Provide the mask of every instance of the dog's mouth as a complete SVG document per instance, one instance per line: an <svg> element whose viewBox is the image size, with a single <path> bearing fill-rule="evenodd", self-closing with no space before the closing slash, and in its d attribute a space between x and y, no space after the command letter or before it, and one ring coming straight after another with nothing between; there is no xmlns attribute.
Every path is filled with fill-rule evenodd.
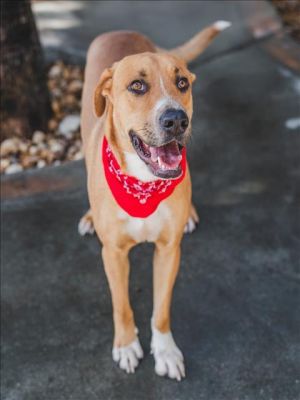
<svg viewBox="0 0 300 400"><path fill-rule="evenodd" d="M170 141L170 142L160 146L152 146L145 143L141 138L131 131L130 136L132 144L139 157L143 160L153 174L158 177L165 179L173 179L179 177L182 173L182 169L180 163L182 159L182 153L183 147L180 143L175 140Z"/></svg>

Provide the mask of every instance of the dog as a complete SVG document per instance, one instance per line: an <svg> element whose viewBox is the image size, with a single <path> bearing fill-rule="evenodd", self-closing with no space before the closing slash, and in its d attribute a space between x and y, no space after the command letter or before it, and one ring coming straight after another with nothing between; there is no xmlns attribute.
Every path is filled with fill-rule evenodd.
<svg viewBox="0 0 300 400"><path fill-rule="evenodd" d="M174 340L171 330L170 311L172 292L180 262L180 244L184 232L192 232L198 222L198 215L191 201L191 179L185 155L185 147L191 134L192 104L192 84L196 76L187 69L187 63L196 58L222 30L230 26L228 21L219 21L206 28L180 47L167 51L156 46L147 38L139 33L124 31L111 32L98 36L88 49L82 100L81 130L87 173L87 182L90 210L80 219L79 230L80 235L96 232L102 244L102 258L112 297L114 329L112 356L119 367L129 373L134 373L143 355L128 294L129 268L128 254L131 248L142 241L155 242L153 274L154 297L153 302L151 350L155 361L155 371L158 375L180 380L185 377L184 358Z"/></svg>

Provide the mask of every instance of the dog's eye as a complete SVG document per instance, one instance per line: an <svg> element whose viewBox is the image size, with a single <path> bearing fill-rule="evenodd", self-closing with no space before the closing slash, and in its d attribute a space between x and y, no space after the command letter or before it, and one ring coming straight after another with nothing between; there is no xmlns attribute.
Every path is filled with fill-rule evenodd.
<svg viewBox="0 0 300 400"><path fill-rule="evenodd" d="M144 94L147 90L148 88L146 83L142 80L136 80L132 82L131 83L128 87L128 90L137 94Z"/></svg>
<svg viewBox="0 0 300 400"><path fill-rule="evenodd" d="M177 82L177 86L180 91L185 92L189 87L189 83L187 79L188 78L182 77L180 78L178 78Z"/></svg>

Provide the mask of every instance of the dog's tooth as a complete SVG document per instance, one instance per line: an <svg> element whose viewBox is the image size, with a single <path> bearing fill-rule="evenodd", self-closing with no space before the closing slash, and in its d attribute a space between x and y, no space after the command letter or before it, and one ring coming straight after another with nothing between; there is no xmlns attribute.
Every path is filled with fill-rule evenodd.
<svg viewBox="0 0 300 400"><path fill-rule="evenodd" d="M158 161L159 167L162 168L163 164L159 155L157 159Z"/></svg>
<svg viewBox="0 0 300 400"><path fill-rule="evenodd" d="M150 146L149 147L150 152L151 156L151 160L154 162L157 162L158 158L157 152L156 152L155 148L154 148Z"/></svg>

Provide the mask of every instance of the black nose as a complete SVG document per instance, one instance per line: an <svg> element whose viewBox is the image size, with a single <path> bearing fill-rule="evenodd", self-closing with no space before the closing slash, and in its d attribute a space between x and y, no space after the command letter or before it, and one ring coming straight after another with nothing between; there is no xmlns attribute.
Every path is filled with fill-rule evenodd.
<svg viewBox="0 0 300 400"><path fill-rule="evenodd" d="M175 135L184 133L187 128L189 124L189 120L187 115L183 110L171 109L166 109L168 110L164 111L159 120L161 128L166 132Z"/></svg>

